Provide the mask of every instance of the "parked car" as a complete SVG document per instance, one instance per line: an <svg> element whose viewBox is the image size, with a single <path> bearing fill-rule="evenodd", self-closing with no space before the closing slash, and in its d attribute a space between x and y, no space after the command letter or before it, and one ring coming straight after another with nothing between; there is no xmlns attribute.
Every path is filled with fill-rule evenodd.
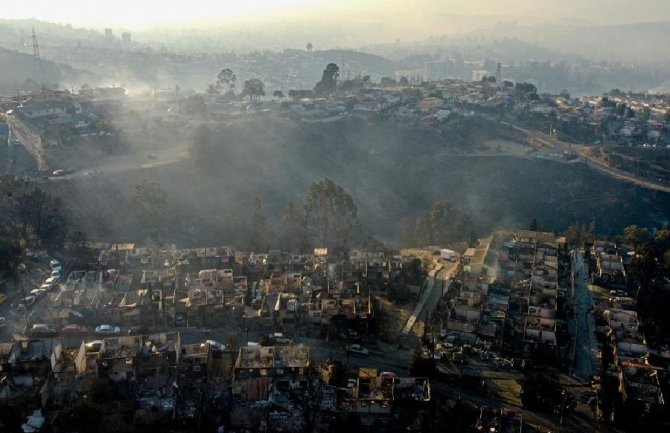
<svg viewBox="0 0 670 433"><path fill-rule="evenodd" d="M353 344L345 346L345 348L346 352L350 354L356 355L367 356L369 355L369 350L366 348L358 344Z"/></svg>
<svg viewBox="0 0 670 433"><path fill-rule="evenodd" d="M51 172L53 176L62 176L66 174L66 171L61 169Z"/></svg>
<svg viewBox="0 0 670 433"><path fill-rule="evenodd" d="M60 262L56 259L51 259L50 261L50 265L52 269L52 270L58 268L62 268Z"/></svg>
<svg viewBox="0 0 670 433"><path fill-rule="evenodd" d="M213 340L206 340L206 344L209 344L210 348L216 350L221 350L221 351L225 350L225 345L217 341Z"/></svg>
<svg viewBox="0 0 670 433"><path fill-rule="evenodd" d="M44 284L56 284L59 282L60 278L58 277L50 277L45 280Z"/></svg>
<svg viewBox="0 0 670 433"><path fill-rule="evenodd" d="M0 328L4 327L5 325L6 327L6 318L0 316Z"/></svg>
<svg viewBox="0 0 670 433"><path fill-rule="evenodd" d="M61 335L84 335L88 333L88 329L84 326L82 325L72 324L68 324L64 326L63 326L60 331Z"/></svg>
<svg viewBox="0 0 670 433"><path fill-rule="evenodd" d="M121 329L117 326L115 326L107 324L102 324L104 325L100 325L95 328L95 333L99 335L116 335L120 334Z"/></svg>
<svg viewBox="0 0 670 433"><path fill-rule="evenodd" d="M278 332L279 333L274 333L269 335L269 338L271 342L271 344L278 345L289 345L293 342L292 341L291 339Z"/></svg>
<svg viewBox="0 0 670 433"><path fill-rule="evenodd" d="M56 329L46 324L35 324L28 330L27 334L32 337L47 337L56 336Z"/></svg>
<svg viewBox="0 0 670 433"><path fill-rule="evenodd" d="M283 336L279 336L274 338L275 345L280 345L278 346L284 345L288 345L292 344L292 340L290 338Z"/></svg>
<svg viewBox="0 0 670 433"><path fill-rule="evenodd" d="M51 277L55 277L60 278L62 277L62 273L61 269L56 269L52 271L51 276Z"/></svg>
<svg viewBox="0 0 670 433"><path fill-rule="evenodd" d="M40 299L47 294L47 289L41 288L37 288L39 289L34 289L30 291L30 295L35 297L36 300Z"/></svg>
<svg viewBox="0 0 670 433"><path fill-rule="evenodd" d="M24 298L18 303L13 306L15 310L20 311L24 311L28 308L29 309L35 303L36 299L34 296L27 296Z"/></svg>
<svg viewBox="0 0 670 433"><path fill-rule="evenodd" d="M42 289L48 292L53 290L57 288L58 286L59 285L55 283L47 284L49 283L45 283L40 286L40 289Z"/></svg>
<svg viewBox="0 0 670 433"><path fill-rule="evenodd" d="M147 332L146 328L145 328L141 326L132 326L128 329L127 334L130 335L139 335L146 334Z"/></svg>

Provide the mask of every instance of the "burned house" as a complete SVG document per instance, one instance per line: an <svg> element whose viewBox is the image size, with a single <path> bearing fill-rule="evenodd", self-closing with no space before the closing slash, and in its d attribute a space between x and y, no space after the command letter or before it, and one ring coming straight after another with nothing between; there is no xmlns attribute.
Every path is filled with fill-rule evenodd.
<svg viewBox="0 0 670 433"><path fill-rule="evenodd" d="M177 367L181 350L179 333L170 332L168 333L158 333L141 336L141 345L137 355L137 383L135 387L135 398L134 423L144 425L152 425L169 422L174 418L177 398Z"/></svg>

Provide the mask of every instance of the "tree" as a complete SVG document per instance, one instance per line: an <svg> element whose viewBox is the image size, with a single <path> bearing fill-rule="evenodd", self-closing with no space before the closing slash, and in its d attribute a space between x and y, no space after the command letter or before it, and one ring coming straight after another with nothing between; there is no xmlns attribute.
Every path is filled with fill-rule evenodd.
<svg viewBox="0 0 670 433"><path fill-rule="evenodd" d="M318 243L324 246L333 247L337 250L342 250L346 248L351 240L357 235L360 228L360 224L357 217L357 208L351 196L341 187L337 185L331 180L327 178L317 183L313 183L308 189L305 206L305 219L308 228L314 232Z"/></svg>
<svg viewBox="0 0 670 433"><path fill-rule="evenodd" d="M515 85L515 93L517 98L525 100L530 99L534 99L537 95L537 90L536 86L531 83L524 82L520 82Z"/></svg>
<svg viewBox="0 0 670 433"><path fill-rule="evenodd" d="M403 76L399 79L398 84L401 86L408 86L409 84L408 78Z"/></svg>
<svg viewBox="0 0 670 433"><path fill-rule="evenodd" d="M471 216L444 200L439 200L432 204L431 209L419 217L416 222L416 226L415 230L417 238L417 242L421 245L426 245L445 244L458 241L468 240L472 237L477 237L474 233L474 225Z"/></svg>
<svg viewBox="0 0 670 433"><path fill-rule="evenodd" d="M396 85L397 84L396 80L393 79L389 77L382 77L380 80L380 86L385 87L391 87Z"/></svg>
<svg viewBox="0 0 670 433"><path fill-rule="evenodd" d="M282 219L281 234L281 244L286 246L289 250L298 249L302 249L307 247L305 240L306 240L304 225L303 223L304 219L302 214L295 205L293 201L289 200Z"/></svg>
<svg viewBox="0 0 670 433"><path fill-rule="evenodd" d="M275 90L273 93L273 97L280 99L283 99L284 97L284 95L282 91L280 90Z"/></svg>
<svg viewBox="0 0 670 433"><path fill-rule="evenodd" d="M250 221L249 234L249 247L254 251L263 251L268 249L270 234L267 226L266 217L262 207L262 203L260 198L256 196L253 204Z"/></svg>
<svg viewBox="0 0 670 433"><path fill-rule="evenodd" d="M308 52L312 52L313 48L313 44L310 42L309 41L306 45L306 49Z"/></svg>
<svg viewBox="0 0 670 433"><path fill-rule="evenodd" d="M593 225L589 225L588 229L586 225L575 222L567 228L564 234L567 244L573 246L578 246L583 244L588 240L593 238L594 233L594 229Z"/></svg>
<svg viewBox="0 0 670 433"><path fill-rule="evenodd" d="M538 222L536 217L534 217L530 220L529 225L529 230L532 231L537 231L538 229Z"/></svg>
<svg viewBox="0 0 670 433"><path fill-rule="evenodd" d="M324 96L328 96L334 93L337 87L337 81L339 77L339 67L334 63L329 63L326 68L323 72L321 81L317 82L315 88L315 93Z"/></svg>
<svg viewBox="0 0 670 433"><path fill-rule="evenodd" d="M45 248L49 249L56 249L62 247L66 237L67 231L67 226L66 221L62 213L62 202L59 198L55 197L39 188L35 187L32 191L18 195L15 202L15 214L18 218L24 239L27 239L29 230L33 233Z"/></svg>
<svg viewBox="0 0 670 433"><path fill-rule="evenodd" d="M623 233L623 237L625 242L633 245L637 249L647 239L648 235L648 230L645 228L639 227L636 225L631 225L624 228Z"/></svg>
<svg viewBox="0 0 670 433"><path fill-rule="evenodd" d="M244 88L242 93L244 96L248 96L250 100L254 101L260 99L260 96L266 95L265 94L263 81L253 78L255 79L246 80L244 83Z"/></svg>
<svg viewBox="0 0 670 433"><path fill-rule="evenodd" d="M16 283L18 282L20 277L19 270L21 263L22 249L17 241L7 236L0 236L0 279L6 278Z"/></svg>
<svg viewBox="0 0 670 433"><path fill-rule="evenodd" d="M233 93L236 86L236 74L232 70L228 68L224 68L219 72L215 86L220 94L226 94Z"/></svg>

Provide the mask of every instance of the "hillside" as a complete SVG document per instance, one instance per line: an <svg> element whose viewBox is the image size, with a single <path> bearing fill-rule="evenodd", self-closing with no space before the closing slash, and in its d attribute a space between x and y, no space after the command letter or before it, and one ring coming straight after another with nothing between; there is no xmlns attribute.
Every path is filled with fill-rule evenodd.
<svg viewBox="0 0 670 433"><path fill-rule="evenodd" d="M247 226L255 195L260 197L270 225L278 226L289 198L300 206L310 183L329 177L351 193L359 209L359 215L367 233L389 241L397 240L397 224L402 217L415 218L437 199L445 198L473 214L482 232L498 227L524 227L535 216L541 228L562 230L575 221L586 222L595 221L598 232L616 233L629 224L656 226L667 220L670 213L670 202L665 195L642 190L600 175L586 166L508 156L476 156L470 151L483 145L485 133L492 139L507 135L504 130L477 128L477 135L463 137L446 131L441 136L430 130L380 123L365 123L354 120L326 127L308 126L268 118L233 125L219 131L210 130L201 164L188 160L156 168L52 183L56 193L77 204L69 209L72 221L94 238L133 240L143 237L141 218L131 210L126 210L131 187L144 179L158 182L168 195L168 215L163 228L164 240L181 243L222 243L239 241ZM465 146L474 142L479 146Z"/></svg>
<svg viewBox="0 0 670 433"><path fill-rule="evenodd" d="M63 87L69 87L74 83L81 83L94 80L95 75L85 71L75 69L67 65L60 64L41 58L37 71L34 70L34 59L32 55L6 49L0 47L0 94L12 94L20 90L37 90L41 87L39 82L49 86L57 84Z"/></svg>

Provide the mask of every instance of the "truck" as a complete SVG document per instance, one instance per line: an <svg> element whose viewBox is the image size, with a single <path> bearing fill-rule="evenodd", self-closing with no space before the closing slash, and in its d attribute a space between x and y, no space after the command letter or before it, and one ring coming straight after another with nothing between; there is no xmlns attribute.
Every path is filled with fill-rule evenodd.
<svg viewBox="0 0 670 433"><path fill-rule="evenodd" d="M458 257L458 253L452 250L448 249L441 249L440 252L440 257L443 259L448 260L454 262L456 261Z"/></svg>

